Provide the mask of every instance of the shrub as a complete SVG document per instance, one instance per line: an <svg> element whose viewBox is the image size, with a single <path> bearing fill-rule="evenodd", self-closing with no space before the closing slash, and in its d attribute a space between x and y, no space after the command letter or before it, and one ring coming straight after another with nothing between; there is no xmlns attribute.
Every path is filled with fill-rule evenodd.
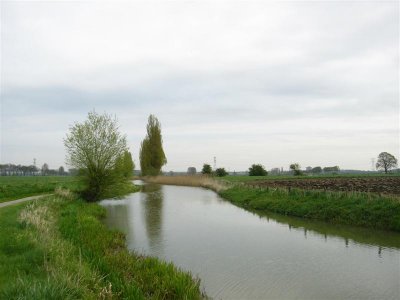
<svg viewBox="0 0 400 300"><path fill-rule="evenodd" d="M221 177L226 176L228 174L224 168L217 168L215 171L216 176Z"/></svg>
<svg viewBox="0 0 400 300"><path fill-rule="evenodd" d="M267 176L268 174L268 173L265 169L263 165L259 164L253 164L249 169L249 176Z"/></svg>

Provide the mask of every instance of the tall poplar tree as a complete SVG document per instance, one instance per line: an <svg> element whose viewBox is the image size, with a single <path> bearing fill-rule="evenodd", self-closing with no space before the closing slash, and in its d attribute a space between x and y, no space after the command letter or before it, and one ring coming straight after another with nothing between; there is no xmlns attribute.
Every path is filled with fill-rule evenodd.
<svg viewBox="0 0 400 300"><path fill-rule="evenodd" d="M155 176L160 174L162 166L166 164L167 160L163 149L162 144L161 125L157 118L153 115L150 115L148 119L147 130L147 135L144 139L141 144L140 155L139 153L140 159L141 171L143 176Z"/></svg>

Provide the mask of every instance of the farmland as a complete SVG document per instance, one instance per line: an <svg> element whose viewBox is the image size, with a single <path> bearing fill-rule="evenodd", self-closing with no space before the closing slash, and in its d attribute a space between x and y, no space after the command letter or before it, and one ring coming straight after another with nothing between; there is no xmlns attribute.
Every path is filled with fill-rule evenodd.
<svg viewBox="0 0 400 300"><path fill-rule="evenodd" d="M79 190L82 186L81 182L78 178L69 176L0 176L0 202L4 202L7 201L21 198L45 193L52 193L58 187L63 188L67 188L71 190L75 191Z"/></svg>
<svg viewBox="0 0 400 300"><path fill-rule="evenodd" d="M369 177L347 178L317 178L313 179L305 178L293 180L287 179L282 179L260 180L247 182L248 185L264 187L286 187L303 189L308 190L317 190L340 191L348 191L367 192L387 194L400 195L400 176L395 177Z"/></svg>

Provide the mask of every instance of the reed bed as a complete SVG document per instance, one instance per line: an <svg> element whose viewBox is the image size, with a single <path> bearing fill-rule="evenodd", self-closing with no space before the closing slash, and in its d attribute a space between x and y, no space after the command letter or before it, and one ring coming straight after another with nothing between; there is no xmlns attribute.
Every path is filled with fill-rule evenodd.
<svg viewBox="0 0 400 300"><path fill-rule="evenodd" d="M218 193L222 192L232 186L232 184L227 182L223 182L215 179L212 177L198 175L200 176L163 176L149 177L141 178L146 182L151 183L171 185L187 186L200 187L210 189Z"/></svg>

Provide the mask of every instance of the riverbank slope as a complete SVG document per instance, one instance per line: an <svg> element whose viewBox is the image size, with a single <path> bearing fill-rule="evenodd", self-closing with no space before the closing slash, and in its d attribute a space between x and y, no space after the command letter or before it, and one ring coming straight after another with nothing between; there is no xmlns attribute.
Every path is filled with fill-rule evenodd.
<svg viewBox="0 0 400 300"><path fill-rule="evenodd" d="M58 189L55 195L36 201L0 208L0 299L197 299L202 298L198 281L189 274L178 269L172 264L163 262L155 258L145 257L137 253L131 253L126 249L124 235L115 231L108 230L101 220L107 211L98 204L84 202L67 190Z"/></svg>

